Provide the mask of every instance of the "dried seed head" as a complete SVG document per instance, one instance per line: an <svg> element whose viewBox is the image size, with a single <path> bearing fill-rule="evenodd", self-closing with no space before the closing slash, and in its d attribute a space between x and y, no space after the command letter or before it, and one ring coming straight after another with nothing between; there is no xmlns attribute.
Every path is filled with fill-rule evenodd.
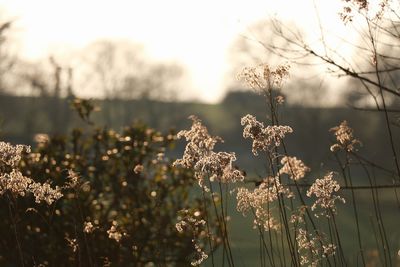
<svg viewBox="0 0 400 267"><path fill-rule="evenodd" d="M144 168L143 165L139 164L137 164L134 168L134 173L137 174L141 174L139 173L143 172Z"/></svg>
<svg viewBox="0 0 400 267"><path fill-rule="evenodd" d="M258 155L258 151L268 151L276 147L280 146L282 140L285 138L286 134L293 132L292 128L288 126L276 126L276 125L264 127L263 123L256 120L256 117L249 114L241 118L241 125L244 126L243 133L243 138L251 138L253 141L252 147L252 151L254 155Z"/></svg>
<svg viewBox="0 0 400 267"><path fill-rule="evenodd" d="M316 180L307 191L307 196L310 197L313 195L317 198L311 208L313 211L319 207L323 210L319 214L315 214L316 217L319 217L320 214L330 219L331 213L336 213L336 201L341 201L339 202L345 203L345 199L333 193L339 192L340 186L337 181L333 180L333 172L329 172L329 173L325 175L322 179L316 179Z"/></svg>
<svg viewBox="0 0 400 267"><path fill-rule="evenodd" d="M355 145L360 145L361 143L359 140L354 138L353 133L353 129L349 127L347 121L345 120L338 126L334 127L329 130L334 133L335 137L336 137L337 143L333 144L329 149L333 152L339 151L338 150L342 149L348 152L351 152L356 150Z"/></svg>
<svg viewBox="0 0 400 267"><path fill-rule="evenodd" d="M291 157L285 156L281 159L281 164L283 164L282 168L279 170L279 174L287 174L291 177L290 178L294 180L298 180L304 178L305 174L310 171L310 168L306 166L303 162L295 157Z"/></svg>

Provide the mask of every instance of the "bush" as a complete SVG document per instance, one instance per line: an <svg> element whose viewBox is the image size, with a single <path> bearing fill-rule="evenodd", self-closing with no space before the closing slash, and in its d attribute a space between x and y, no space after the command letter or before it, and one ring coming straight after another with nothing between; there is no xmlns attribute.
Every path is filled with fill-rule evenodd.
<svg viewBox="0 0 400 267"><path fill-rule="evenodd" d="M186 232L180 233L176 231L175 226L178 211L187 209L186 213L197 214L202 213L201 203L192 189L194 179L191 171L172 166L166 153L174 146L175 136L173 132L162 134L140 123L136 123L119 133L105 128L95 128L85 131L76 128L70 136L37 136L38 147L31 153L20 151L13 151L22 156L18 166L8 166L3 158L0 171L3 179L13 168L23 174L30 184L37 182L58 189L63 196L52 203L36 203L32 191L27 189L22 195L3 187L0 204L0 232L2 237L0 244L0 265L5 266L25 265L64 266L143 266L152 262L158 266L188 265L195 252L192 242L192 236Z"/></svg>

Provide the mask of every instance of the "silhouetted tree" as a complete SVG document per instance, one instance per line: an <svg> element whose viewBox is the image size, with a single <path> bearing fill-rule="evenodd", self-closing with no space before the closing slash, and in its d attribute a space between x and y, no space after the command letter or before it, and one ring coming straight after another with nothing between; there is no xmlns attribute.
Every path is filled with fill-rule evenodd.
<svg viewBox="0 0 400 267"><path fill-rule="evenodd" d="M0 22L0 94L8 94L14 91L13 84L14 86L15 80L13 77L13 71L18 60L14 50L14 44L11 37L12 33L13 20L3 20L3 18Z"/></svg>

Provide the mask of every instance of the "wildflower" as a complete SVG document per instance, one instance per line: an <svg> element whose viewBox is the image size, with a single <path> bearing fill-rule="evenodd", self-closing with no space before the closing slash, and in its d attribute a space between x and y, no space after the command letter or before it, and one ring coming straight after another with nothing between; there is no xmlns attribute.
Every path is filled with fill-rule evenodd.
<svg viewBox="0 0 400 267"><path fill-rule="evenodd" d="M334 132L334 134L338 143L335 144L331 146L330 151L334 152L340 149L343 149L349 152L351 152L355 150L355 145L357 144L361 144L361 142L353 137L353 129L351 129L348 125L347 121L345 120L338 126L331 128L330 131Z"/></svg>
<svg viewBox="0 0 400 267"><path fill-rule="evenodd" d="M298 245L299 253L301 249L310 250L314 252L316 251L315 246L315 240L313 239L310 240L308 236L307 231L299 227L298 232L296 239Z"/></svg>
<svg viewBox="0 0 400 267"><path fill-rule="evenodd" d="M259 187L254 190L255 193L269 202L272 202L278 199L278 196L281 195L285 196L288 198L292 198L294 194L290 191L288 187L286 187L280 183L280 181L278 177L271 177L271 176L264 179L264 180L260 185Z"/></svg>
<svg viewBox="0 0 400 267"><path fill-rule="evenodd" d="M40 202L44 201L49 205L50 205L56 200L57 200L63 196L61 192L59 187L57 185L55 188L51 188L50 184L46 183L40 184L42 183L31 183L29 187L29 191L33 193L35 198L35 202L38 203L42 203Z"/></svg>
<svg viewBox="0 0 400 267"><path fill-rule="evenodd" d="M249 114L244 117L242 117L241 122L241 126L245 126L243 130L243 136L245 139L249 138L253 139L252 150L252 151L254 155L258 155L258 150L264 150L266 149L265 140L265 136L263 135L264 127L263 123L257 121L255 117Z"/></svg>
<svg viewBox="0 0 400 267"><path fill-rule="evenodd" d="M325 210L320 214L330 218L330 212L336 213L336 207L335 202L338 201L345 203L345 199L332 193L339 191L340 187L337 181L333 180L333 172L330 172L321 179L317 179L312 185L307 192L307 196L310 197L314 194L317 198L317 199L312 206L311 209L314 210L319 207ZM319 217L318 214L315 214L316 217Z"/></svg>
<svg viewBox="0 0 400 267"><path fill-rule="evenodd" d="M318 266L319 263L322 257L327 257L335 255L336 246L333 244L324 244L323 236L320 235L314 236L310 234L305 230L300 227L297 232L296 240L299 254L303 254L301 256L300 264L303 265L309 264L309 266Z"/></svg>
<svg viewBox="0 0 400 267"><path fill-rule="evenodd" d="M183 232L184 228L186 225L187 224L186 221L183 220L177 223L176 224L175 226L178 232L181 233Z"/></svg>
<svg viewBox="0 0 400 267"><path fill-rule="evenodd" d="M84 227L83 232L86 233L92 233L95 229L95 228L91 222L90 221L88 222L84 222Z"/></svg>
<svg viewBox="0 0 400 267"><path fill-rule="evenodd" d="M66 235L65 239L68 243L68 246L71 247L73 252L76 252L78 250L79 246L77 240L78 239L72 239L67 236Z"/></svg>
<svg viewBox="0 0 400 267"><path fill-rule="evenodd" d="M382 0L377 2L364 0L341 0L345 3L342 10L339 14L342 20L345 24L352 21L354 17L354 10L358 10L358 12L363 14L373 20L378 20L382 18L384 11L388 8L389 4L389 0ZM371 4L375 4L375 6L371 8Z"/></svg>
<svg viewBox="0 0 400 267"><path fill-rule="evenodd" d="M286 134L293 132L292 128L288 126L276 126L276 125L264 127L263 123L256 120L257 118L249 114L241 118L241 125L245 126L243 130L243 136L245 139L249 138L253 139L252 150L253 154L257 156L260 149L264 151L269 150L280 145L282 140Z"/></svg>
<svg viewBox="0 0 400 267"><path fill-rule="evenodd" d="M205 178L209 177L210 181L217 180L224 183L240 181L244 179L243 173L233 167L233 163L236 159L235 153L219 152L214 152L213 150L216 143L223 140L221 138L210 136L206 127L202 125L201 121L197 117L191 116L193 122L190 131L183 130L178 133L178 138L185 137L188 142L185 149L182 159L177 160L172 164L175 166L180 165L186 168L193 168L195 172L195 176L198 182L199 186L207 191L209 190L205 184Z"/></svg>
<svg viewBox="0 0 400 267"><path fill-rule="evenodd" d="M354 8L357 9L359 10L357 11L361 11L363 10L368 11L368 6L369 4L367 0L342 0L347 3L344 6L342 10L339 14L341 18L341 19L346 25L348 22L352 22L354 17Z"/></svg>
<svg viewBox="0 0 400 267"><path fill-rule="evenodd" d="M265 209L263 209L257 208L255 212L255 218L253 222L254 224L254 229L257 225L263 227L264 230L267 231L273 230L277 231L279 230L281 226L277 219L273 217L271 212Z"/></svg>
<svg viewBox="0 0 400 267"><path fill-rule="evenodd" d="M173 165L180 165L187 168L193 167L195 164L202 156L207 154L212 151L216 143L222 139L218 137L214 137L210 136L206 127L202 125L201 120L194 116L189 117L193 122L190 130L184 130L180 131L177 135L178 139L181 139L183 137L189 142L186 147L184 153L183 158L175 161Z"/></svg>
<svg viewBox="0 0 400 267"><path fill-rule="evenodd" d="M238 75L238 79L244 80L249 87L260 93L270 93L274 87L280 87L283 81L289 74L289 65L282 65L278 66L275 70L271 69L268 64L261 64L254 67L245 67Z"/></svg>
<svg viewBox="0 0 400 267"><path fill-rule="evenodd" d="M112 224L111 228L108 231L107 229L107 233L110 239L114 239L116 242L120 242L121 238L122 238L122 234L117 230L117 227L118 225L116 221L113 221Z"/></svg>
<svg viewBox="0 0 400 267"><path fill-rule="evenodd" d="M192 266L197 266L201 264L204 260L208 258L208 256L203 250L200 245L196 243L196 239L194 238L199 238L203 232L204 225L206 225L206 221L200 218L201 213L199 211L195 211L193 214L187 210L183 210L179 212L182 213L180 220L175 226L178 232L182 233L186 230L190 231L193 236L192 242L195 250L196 258L191 263Z"/></svg>
<svg viewBox="0 0 400 267"><path fill-rule="evenodd" d="M367 0L343 0L344 2L353 4L354 5L360 9L360 10L363 9L368 9L368 6L369 4Z"/></svg>
<svg viewBox="0 0 400 267"><path fill-rule="evenodd" d="M310 168L306 166L303 162L295 157L291 157L285 156L281 159L281 164L283 164L282 168L279 170L279 174L287 174L291 177L290 178L294 180L298 180L304 178L305 174L310 171Z"/></svg>
<svg viewBox="0 0 400 267"><path fill-rule="evenodd" d="M323 253L323 257L331 256L335 254L336 246L333 244L329 244L325 245L322 245Z"/></svg>
<svg viewBox="0 0 400 267"><path fill-rule="evenodd" d="M198 256L196 260L192 261L191 264L193 266L199 266L202 262L208 258L208 255L203 251L199 245L195 243L195 240L192 240L197 256Z"/></svg>
<svg viewBox="0 0 400 267"><path fill-rule="evenodd" d="M23 152L30 153L31 149L30 150L30 146L20 145L11 145L10 143L0 142L0 161L7 165L11 167L16 167L16 166L19 162L21 160L21 156Z"/></svg>
<svg viewBox="0 0 400 267"><path fill-rule="evenodd" d="M189 228L193 231L195 232L199 232L199 228L200 228L206 224L206 221L202 219L199 219L200 214L197 210L194 214L194 216L191 215L188 210L182 210L184 211L180 211L184 214L183 217L175 226L178 232L182 233L184 230L184 228Z"/></svg>
<svg viewBox="0 0 400 267"><path fill-rule="evenodd" d="M263 77L263 70L264 65L260 65L255 67L245 67L237 76L238 80L244 80L247 85L251 88L257 91L266 87L267 86L266 82Z"/></svg>
<svg viewBox="0 0 400 267"><path fill-rule="evenodd" d="M66 184L71 188L73 188L77 186L79 182L79 175L71 169L69 169L68 172L68 176L69 182Z"/></svg>
<svg viewBox="0 0 400 267"><path fill-rule="evenodd" d="M280 226L278 222L273 216L271 211L272 207L271 204L278 199L280 195L290 198L293 196L293 193L287 188L282 185L279 181L278 177L268 177L256 188L252 192L248 189L243 187L238 189L236 197L237 201L237 210L244 214L253 209L255 212L254 226L263 226L266 231L279 229Z"/></svg>
<svg viewBox="0 0 400 267"><path fill-rule="evenodd" d="M194 169L199 174L206 174L211 175L210 180L220 179L219 180L224 183L231 182L242 181L244 178L243 174L239 170L233 169L232 162L236 160L235 153L220 152L216 153L217 152L210 152L209 154L203 157L195 164Z"/></svg>
<svg viewBox="0 0 400 267"><path fill-rule="evenodd" d="M35 200L38 204L42 201L46 201L50 205L56 200L63 196L61 192L59 187L51 188L50 184L46 183L43 184L34 182L31 178L25 176L18 170L17 166L19 162L24 151L30 154L30 147L23 145L17 145L15 146L4 142L0 142L0 161L12 168L10 172L2 173L0 171L0 195L1 195L8 191L15 195L24 196L28 193L34 193Z"/></svg>
<svg viewBox="0 0 400 267"><path fill-rule="evenodd" d="M252 198L252 194L249 189L242 187L240 188L238 188L236 196L237 202L237 210L243 214L244 214L250 210L252 205L251 206Z"/></svg>
<svg viewBox="0 0 400 267"><path fill-rule="evenodd" d="M143 165L139 164L137 164L134 168L134 172L135 174L139 174L139 173L143 172L144 168Z"/></svg>
<svg viewBox="0 0 400 267"><path fill-rule="evenodd" d="M0 195L4 194L7 190L16 195L25 196L29 189L29 185L32 183L32 179L28 177L22 175L22 173L18 170L14 169L9 173L0 174Z"/></svg>
<svg viewBox="0 0 400 267"><path fill-rule="evenodd" d="M297 243L298 247L298 251L299 253L303 252L307 254L301 255L301 259L300 264L303 265L310 263L310 259L312 263L308 266L317 266L319 259L318 255L319 251L317 245L317 241L318 241L315 237L313 238L309 236L307 232L303 229L299 228L298 231L296 238ZM312 254L313 255L308 255L308 253Z"/></svg>
<svg viewBox="0 0 400 267"><path fill-rule="evenodd" d="M300 206L297 211L292 214L290 218L290 222L294 224L297 223L303 223L304 221L304 215L306 212L307 206Z"/></svg>
<svg viewBox="0 0 400 267"><path fill-rule="evenodd" d="M353 20L354 15L353 14L352 8L348 6L344 6L341 12L339 12L340 18L343 22L345 25L349 22L352 22Z"/></svg>
<svg viewBox="0 0 400 267"><path fill-rule="evenodd" d="M269 147L271 143L272 144L276 147L278 147L283 139L287 133L292 133L293 131L291 127L289 126L278 126L274 125L272 126L267 126L264 131L267 137L267 144Z"/></svg>

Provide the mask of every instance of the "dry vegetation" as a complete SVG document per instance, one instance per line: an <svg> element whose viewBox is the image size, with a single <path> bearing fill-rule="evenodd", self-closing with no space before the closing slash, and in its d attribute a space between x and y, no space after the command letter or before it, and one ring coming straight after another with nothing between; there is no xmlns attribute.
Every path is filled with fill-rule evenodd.
<svg viewBox="0 0 400 267"><path fill-rule="evenodd" d="M288 40L310 56L316 57L359 82L363 87L386 122L392 169L378 165L362 154L362 143L345 120L330 129L334 141L329 149L337 163L338 169L314 172L286 146L285 137L297 134L289 125L280 125L280 112L286 101L280 92L290 72L288 64L273 68L267 64L246 68L238 76L264 98L266 106L266 121L261 121L249 113L241 119L244 139L250 139L253 157L264 157L265 173L263 177L254 177L235 165L236 153L215 150L222 138L211 135L200 119L192 115L191 129L163 134L140 123L126 128L121 133L91 125L90 114L94 108L89 102L77 100L72 104L83 120L88 123L88 131L76 129L68 137L37 135L37 147L33 151L27 146L0 142L0 234L0 265L5 266L193 266L205 264L212 266L240 266L232 236L230 205L235 202L237 212L252 219L254 231L258 233L258 261L260 266L400 266L399 230L386 227L388 220L397 220L400 204L398 193L400 178L398 137L393 129L397 126L386 101L397 103L400 95L396 72L399 68L397 55L388 54L387 46L397 47L400 39L397 8L399 3L382 1L372 15L367 1L345 0L341 20L350 25L354 19L364 21L367 27L364 38L369 44L358 48L370 54L372 70L360 70L336 61L328 54L319 54L302 43L295 43L295 39ZM171 160L168 156L168 150L174 147L175 139L185 139L187 143L181 159ZM350 238L355 240L356 249L347 250L349 239L343 231L351 225L355 230ZM365 217L366 201L358 194L358 190L368 190L368 211ZM396 209L390 210L391 218L385 217L385 207L389 200ZM361 178L352 176L354 167L363 173ZM350 220L344 222L341 218L343 211ZM282 38L286 32L279 31Z"/></svg>

